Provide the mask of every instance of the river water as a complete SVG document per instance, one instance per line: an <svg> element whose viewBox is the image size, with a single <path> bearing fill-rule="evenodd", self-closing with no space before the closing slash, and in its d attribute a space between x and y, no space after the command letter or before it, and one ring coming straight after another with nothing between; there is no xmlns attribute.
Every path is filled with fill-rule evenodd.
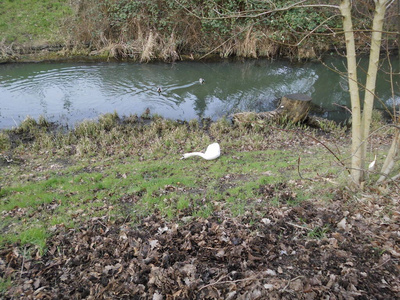
<svg viewBox="0 0 400 300"><path fill-rule="evenodd" d="M331 68L344 69L343 59L336 58L327 61L325 66L318 62L293 64L288 61L253 60L235 61L203 62L152 63L146 64L109 62L97 63L28 63L0 65L0 128L10 128L17 125L29 115L37 119L41 114L50 120L72 125L85 119L93 119L104 113L116 111L120 116L132 114L140 115L147 109L166 118L189 120L196 118L208 117L215 119L240 111L264 111L273 110L277 104L276 99L290 93L304 93L312 96L316 115L339 121L346 119L349 115L347 111L337 105L350 106L346 80ZM389 105L393 103L388 80L380 75L377 92L383 104ZM399 98L395 97L394 103L400 104ZM200 78L205 80L204 85L199 82ZM160 94L157 90L158 86L163 90Z"/></svg>

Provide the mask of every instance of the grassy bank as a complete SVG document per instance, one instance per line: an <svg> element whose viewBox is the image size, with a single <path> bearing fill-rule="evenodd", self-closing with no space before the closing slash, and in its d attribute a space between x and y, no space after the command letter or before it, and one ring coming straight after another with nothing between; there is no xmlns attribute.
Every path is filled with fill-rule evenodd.
<svg viewBox="0 0 400 300"><path fill-rule="evenodd" d="M264 126L253 129L251 123L233 127L228 120L221 120L215 123L203 124L193 121L183 124L155 117L148 125L141 123L140 118L132 117L122 120L115 114L108 114L101 117L99 122L85 121L70 132L54 131L44 119L37 121L28 118L16 129L1 133L1 177L2 187L0 191L2 218L1 226L2 244L18 241L37 245L43 252L46 248L46 241L55 225L73 228L94 217L124 218L134 221L158 211L165 218L200 217L206 218L220 211L233 216L249 214L256 218L262 218L258 208L265 205L263 197L266 192L269 204L297 205L305 199L315 198L318 189L317 201L326 201L332 198L330 177L340 190L346 173L338 165L336 158L327 156L325 147L318 146L312 137L326 139L326 133L303 129L299 135L295 127L286 132L284 127ZM210 161L195 158L180 160L183 153L201 150L214 141L219 141L223 153L218 160ZM301 177L317 180L312 186L305 187ZM345 144L332 146L337 151L344 152L340 157L345 159ZM346 140L342 130L335 128L340 139ZM298 166L299 156L302 162Z"/></svg>
<svg viewBox="0 0 400 300"><path fill-rule="evenodd" d="M338 247L347 253L345 257L357 257L357 278L375 291L374 277L385 273L396 277L396 271L387 271L387 265L382 267L382 259L388 259L386 252L396 254L395 237L389 230L396 230L398 192L396 184L364 190L362 194L347 189L348 173L341 163L348 164L349 137L345 130L326 120L318 130L299 125L260 122L250 118L236 125L225 119L214 122L196 120L181 123L149 115L121 117L115 113L101 116L98 121L84 121L71 130L60 128L42 118L35 120L28 118L17 128L0 132L0 230L1 234L0 247L0 295L7 297L25 297L35 292L58 298L66 291L77 299L89 294L114 298L125 293L151 299L155 293L154 284L163 288L164 295L177 292L168 289L168 285L150 280L148 265L168 271L175 260L174 270L182 269L179 262L194 255L200 277L207 265L216 263L207 251L216 251L220 271L230 275L225 259L236 260L226 235L231 235L233 245L241 245L234 241L239 238L255 249L268 249L279 254L273 255L269 252L262 255L268 261L268 276L278 276L281 284L275 288L283 293L290 282L284 272L269 270L278 264L282 269L286 264L294 274L307 272L315 275L315 268L325 260L327 243L332 243L332 260L337 260ZM182 153L202 150L213 141L221 144L221 157L210 162L195 156L181 161ZM290 252L312 251L314 267L309 269L287 259L278 259L281 254ZM112 282L126 272L130 274L123 281L146 285L146 290L139 286L123 292ZM386 244L370 235L363 237L365 223L374 232L387 232ZM208 278L202 277L202 287L186 285L191 292L197 294L207 287ZM386 148L391 140L382 135L372 144ZM366 264L376 267L372 276L360 276ZM165 255L171 251L171 262L165 262L158 250ZM118 262L124 266L117 272L108 272ZM198 228L218 231L204 236ZM321 280L326 285L329 274L320 273ZM249 250L249 260L259 250ZM100 280L99 265L105 274ZM141 270L130 271L130 264ZM152 253L158 254L156 258L147 258ZM386 295L393 295L389 289L385 289ZM281 242L292 244L277 247ZM391 266L396 262L391 260L387 264ZM379 175L370 174L372 180ZM92 269L89 280L86 275ZM87 287L82 289L79 282Z"/></svg>
<svg viewBox="0 0 400 300"><path fill-rule="evenodd" d="M298 129L292 125L275 125L249 121L234 126L227 120L202 124L195 120L182 124L155 116L150 122L135 115L122 119L115 113L101 116L99 121L83 121L73 130L65 132L42 118L36 120L28 118L16 129L4 131L0 134L2 187L0 191L2 218L2 244L10 242L34 243L44 251L47 239L53 226L74 227L95 216L123 217L134 221L157 211L166 218L187 217L207 217L219 211L235 216L249 213L255 217L260 217L258 207L265 205L264 200L271 204L298 205L302 200L311 198L317 201L326 201L335 197L332 187L341 191L347 182L347 173L341 164L347 162L348 139L343 128L338 127L329 121L318 130L307 128ZM179 160L184 152L199 151L216 140L221 144L222 154L218 160L210 162L195 158ZM327 147L335 152L340 160L329 154ZM268 199L263 199L265 191Z"/></svg>
<svg viewBox="0 0 400 300"><path fill-rule="evenodd" d="M41 46L50 43L65 43L64 38L60 36L60 29L63 25L64 20L73 13L70 5L70 1L63 0L57 1L48 0L40 1L13 1L5 0L0 3L0 23L1 37L0 42L3 47L7 45L16 44L21 46L25 45L29 47L34 46Z"/></svg>

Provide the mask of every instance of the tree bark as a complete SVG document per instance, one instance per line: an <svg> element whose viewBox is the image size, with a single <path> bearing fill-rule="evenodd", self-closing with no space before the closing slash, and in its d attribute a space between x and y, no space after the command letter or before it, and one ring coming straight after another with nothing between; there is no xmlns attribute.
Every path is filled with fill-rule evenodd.
<svg viewBox="0 0 400 300"><path fill-rule="evenodd" d="M364 169L365 165L365 160L367 152L368 136L369 136L372 113L375 96L376 82L377 75L379 64L381 43L383 26L386 9L386 6L389 0L375 0L375 12L373 20L371 39L371 44L369 56L369 63L366 81L366 89L365 93L361 124L362 132L361 138L363 142L361 149L361 156L362 160L361 165L361 169Z"/></svg>
<svg viewBox="0 0 400 300"><path fill-rule="evenodd" d="M311 106L311 102L312 98L310 96L303 94L290 94L282 97L276 110L272 111L256 113L250 112L237 113L233 115L234 122L240 123L244 123L255 120L278 119L285 118L285 120L290 121L296 123L304 120L307 116Z"/></svg>
<svg viewBox="0 0 400 300"><path fill-rule="evenodd" d="M357 70L355 44L351 15L351 0L341 0L340 10L343 17L343 28L345 33L345 37L347 54L346 53L347 61L349 88L352 107L352 146L351 150L352 154L351 175L354 182L359 185L363 179L364 175L364 168L367 149L367 143L370 127L375 94L376 80L378 68L384 19L387 6L394 2L391 0L374 0L375 6L375 12L373 20L369 61L366 83L365 85L366 89L364 99L364 105L362 115L361 112L359 94L359 90L357 82Z"/></svg>
<svg viewBox="0 0 400 300"><path fill-rule="evenodd" d="M381 174L382 174L378 180L377 183L384 181L392 170L394 166L396 157L400 151L400 130L397 130L391 146L383 166L382 165Z"/></svg>
<svg viewBox="0 0 400 300"><path fill-rule="evenodd" d="M351 166L351 175L353 182L357 185L361 184L362 176L362 160L361 153L362 155L361 146L362 142L361 121L361 113L359 91L357 73L357 68L355 44L351 13L351 0L342 0L340 6L340 10L343 17L343 27L345 34L346 49L347 51L346 55L347 61L348 80L352 111L352 142L351 151L352 155Z"/></svg>
<svg viewBox="0 0 400 300"><path fill-rule="evenodd" d="M303 94L290 94L282 97L277 110L278 115L283 116L295 123L302 121L307 117L309 111L312 98L310 96Z"/></svg>

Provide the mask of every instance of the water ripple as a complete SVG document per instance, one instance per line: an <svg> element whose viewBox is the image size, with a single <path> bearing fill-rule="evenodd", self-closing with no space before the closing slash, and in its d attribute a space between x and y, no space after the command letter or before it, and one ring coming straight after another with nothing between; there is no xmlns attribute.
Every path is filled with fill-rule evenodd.
<svg viewBox="0 0 400 300"><path fill-rule="evenodd" d="M122 115L143 113L146 108L150 108L152 112L170 118L191 119L201 117L216 117L236 111L247 110L270 110L275 108L277 98L290 93L306 93L312 96L314 103L331 109L334 102L345 105L349 102L348 92L342 89L342 78L319 64L292 65L284 61L249 60L244 62L199 63L195 62L182 62L174 64L82 63L60 63L14 64L0 65L0 128L13 126L27 115L37 117L42 114L55 120L66 120L71 123L96 116L96 114L116 111ZM391 98L385 94L391 89L382 78L377 92L384 101ZM205 84L199 84L199 78L205 78ZM160 94L157 90L158 86L163 90Z"/></svg>

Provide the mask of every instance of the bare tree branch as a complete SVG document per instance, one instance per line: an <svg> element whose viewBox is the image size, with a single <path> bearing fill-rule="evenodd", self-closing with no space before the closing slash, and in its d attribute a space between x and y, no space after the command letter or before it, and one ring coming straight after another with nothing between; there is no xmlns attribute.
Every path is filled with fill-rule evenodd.
<svg viewBox="0 0 400 300"><path fill-rule="evenodd" d="M221 16L217 17L210 17L200 16L196 14L184 5L177 0L173 0L190 14L200 19L211 20L225 19L240 18L256 18L278 12L286 11L295 8L320 8L322 7L339 9L339 6L335 5L323 4L315 5L317 4L304 4L309 0L302 0L287 6L280 8L274 8L266 11L262 9L254 10L248 10L235 14L225 14L215 11L215 12Z"/></svg>

